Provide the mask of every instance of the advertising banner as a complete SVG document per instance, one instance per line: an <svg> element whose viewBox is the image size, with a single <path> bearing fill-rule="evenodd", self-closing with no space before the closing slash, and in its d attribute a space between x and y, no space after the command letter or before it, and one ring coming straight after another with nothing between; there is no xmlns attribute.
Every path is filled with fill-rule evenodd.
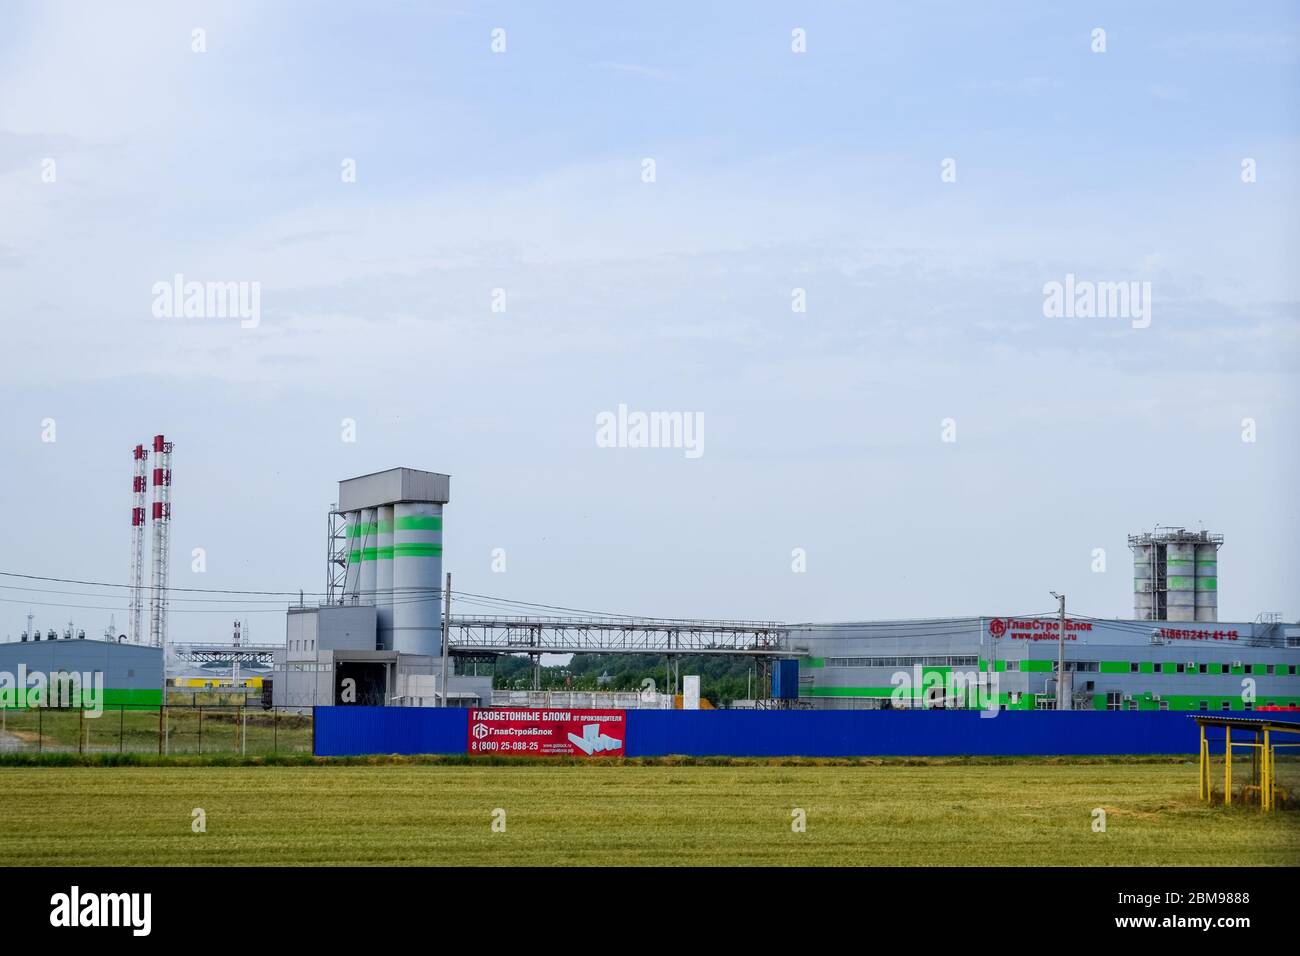
<svg viewBox="0 0 1300 956"><path fill-rule="evenodd" d="M623 710L500 708L496 709L470 709L468 750L470 754L487 753L529 755L623 756L625 752L626 716Z"/></svg>

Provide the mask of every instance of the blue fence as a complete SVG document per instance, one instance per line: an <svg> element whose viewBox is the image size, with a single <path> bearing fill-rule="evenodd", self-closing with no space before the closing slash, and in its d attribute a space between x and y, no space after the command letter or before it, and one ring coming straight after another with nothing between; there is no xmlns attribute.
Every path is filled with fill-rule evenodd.
<svg viewBox="0 0 1300 956"><path fill-rule="evenodd" d="M628 755L839 756L1194 754L1199 750L1197 725L1187 714L1175 712L999 712L996 717L981 717L977 711L718 711L714 712L630 711L628 715Z"/></svg>
<svg viewBox="0 0 1300 956"><path fill-rule="evenodd" d="M374 754L460 754L467 752L468 710L456 708L439 709L423 708L349 706L322 706L315 709L315 754L319 756L344 756Z"/></svg>
<svg viewBox="0 0 1300 956"><path fill-rule="evenodd" d="M1196 754L1199 748L1197 724L1187 712L1002 712L991 718L968 711L682 711L634 710L627 711L627 756L886 756ZM467 752L468 710L458 709L391 708L347 706L316 708L316 754L322 756L377 754L458 754ZM1259 714L1274 719L1297 719L1300 715L1281 713Z"/></svg>

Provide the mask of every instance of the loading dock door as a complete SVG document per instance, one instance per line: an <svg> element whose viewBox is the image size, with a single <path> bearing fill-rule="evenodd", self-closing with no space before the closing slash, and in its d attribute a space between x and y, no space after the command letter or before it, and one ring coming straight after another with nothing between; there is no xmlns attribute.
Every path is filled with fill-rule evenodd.
<svg viewBox="0 0 1300 956"><path fill-rule="evenodd" d="M383 662L341 661L336 664L336 681L334 701L335 705L385 706L387 665Z"/></svg>

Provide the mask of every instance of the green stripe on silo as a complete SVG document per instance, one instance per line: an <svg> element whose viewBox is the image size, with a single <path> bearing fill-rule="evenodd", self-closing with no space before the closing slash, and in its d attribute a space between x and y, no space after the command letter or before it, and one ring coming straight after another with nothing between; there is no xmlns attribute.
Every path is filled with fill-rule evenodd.
<svg viewBox="0 0 1300 956"><path fill-rule="evenodd" d="M1181 566L1189 565L1193 564L1192 559L1171 559L1173 558L1167 560L1167 565L1171 567L1176 565Z"/></svg>
<svg viewBox="0 0 1300 956"><path fill-rule="evenodd" d="M1199 560L1195 563L1199 566L1213 566L1217 565L1217 560Z"/></svg>
<svg viewBox="0 0 1300 956"><path fill-rule="evenodd" d="M1171 590L1188 590L1193 589L1195 578L1190 576L1170 576L1167 580L1167 587Z"/></svg>
<svg viewBox="0 0 1300 956"><path fill-rule="evenodd" d="M395 519L394 524L394 530L413 530L436 531L442 530L442 518L438 516L409 516Z"/></svg>
<svg viewBox="0 0 1300 956"><path fill-rule="evenodd" d="M361 560L361 550L356 550L349 552L349 563L359 563Z"/></svg>
<svg viewBox="0 0 1300 956"><path fill-rule="evenodd" d="M380 560L392 559L394 556L392 545L385 547L380 547L376 549L377 553L377 558Z"/></svg>
<svg viewBox="0 0 1300 956"><path fill-rule="evenodd" d="M348 537L359 537L372 536L378 534L378 528L376 523L373 522L369 523L359 523L348 527Z"/></svg>
<svg viewBox="0 0 1300 956"><path fill-rule="evenodd" d="M1217 590L1217 578L1208 577L1198 577L1196 580L1196 590Z"/></svg>
<svg viewBox="0 0 1300 956"><path fill-rule="evenodd" d="M361 555L361 561L372 561L377 560L378 555L377 554L378 548L373 547L363 548Z"/></svg>
<svg viewBox="0 0 1300 956"><path fill-rule="evenodd" d="M380 520L377 526L378 533L391 533L394 529L392 520Z"/></svg>
<svg viewBox="0 0 1300 956"><path fill-rule="evenodd" d="M404 543L393 545L394 557L420 557L441 556L443 547L439 544L423 543Z"/></svg>

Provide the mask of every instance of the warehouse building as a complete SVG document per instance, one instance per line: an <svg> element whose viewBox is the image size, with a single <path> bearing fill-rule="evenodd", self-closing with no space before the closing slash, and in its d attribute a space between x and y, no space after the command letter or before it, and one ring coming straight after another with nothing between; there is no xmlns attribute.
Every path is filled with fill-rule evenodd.
<svg viewBox="0 0 1300 956"><path fill-rule="evenodd" d="M790 630L790 649L800 656L800 702L817 708L875 708L891 706L960 706L975 703L957 692L977 680L1000 709L1056 709L1059 620L1054 616L1005 616L797 625ZM1120 710L1241 711L1266 706L1300 706L1300 626L1273 621L1248 623L1109 620L1066 618L1065 691L1071 709Z"/></svg>
<svg viewBox="0 0 1300 956"><path fill-rule="evenodd" d="M91 679L98 680L103 696L100 703L105 709L132 708L158 708L162 699L163 668L161 648L117 641L68 637L56 640L51 632L47 640L29 639L0 643L0 688L32 687L34 675L42 675L47 686L55 682L55 675L91 675ZM0 706L22 706L18 700L0 694ZM54 699L50 704L58 705L61 701Z"/></svg>

